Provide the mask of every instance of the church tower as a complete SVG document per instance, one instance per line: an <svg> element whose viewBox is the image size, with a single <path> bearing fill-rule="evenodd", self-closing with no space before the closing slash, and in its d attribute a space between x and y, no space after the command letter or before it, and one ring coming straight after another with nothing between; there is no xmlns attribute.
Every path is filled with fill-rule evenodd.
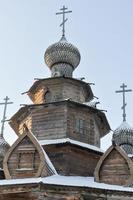
<svg viewBox="0 0 133 200"><path fill-rule="evenodd" d="M16 150L18 144L26 145L26 143L34 143L30 142L29 135L25 135L25 127L34 135L36 139L46 152L58 173L64 175L81 175L85 176L89 175L93 176L94 169L102 152L100 148L100 138L107 134L111 130L104 112L96 108L96 103L92 102L94 96L90 84L84 81L73 77L73 72L80 62L81 57L78 49L65 38L65 24L67 20L64 15L70 13L64 5L57 14L62 14L63 18L63 22L61 23L62 29L62 35L60 40L54 44L50 45L46 50L44 56L45 63L51 71L51 77L43 79L39 79L35 81L27 93L33 104L23 106L19 110L11 119L10 124L16 133L21 139L14 146L12 150L12 154L9 154L5 160L5 165L6 171L10 171L10 178L12 173L15 178L20 177L25 165L22 164L21 171L17 168L13 173L14 169L8 169L8 160L12 160L12 156L16 156ZM17 163L13 164L18 167L22 157L26 161L28 157L24 158L26 154L19 154L18 165ZM23 133L26 138L24 144L23 141ZM27 152L27 147L25 146L25 152ZM31 167L37 164L30 164ZM37 152L39 156L41 153ZM80 158L82 161L78 162ZM35 146L34 149L38 149ZM91 160L91 165L89 164ZM24 148L24 146L20 148Z"/></svg>
<svg viewBox="0 0 133 200"><path fill-rule="evenodd" d="M91 102L94 96L89 83L79 79L73 78L73 72L80 62L81 57L78 49L72 44L68 42L65 36L65 24L67 20L64 15L70 13L64 5L60 12L55 14L62 14L63 18L63 22L61 23L62 29L62 36L60 40L54 44L50 45L45 52L44 58L46 65L50 68L51 72L51 78L39 79L34 83L27 93L31 100L32 100L33 104L22 107L11 119L10 125L15 131L18 135L23 134L23 124L26 124L29 129L31 130L38 140L51 139L55 139L70 138L82 142L100 147L100 138L107 134L110 129L108 122L104 113L98 109L87 102Z"/></svg>
<svg viewBox="0 0 133 200"><path fill-rule="evenodd" d="M62 200L100 200L111 199L116 200L120 199L125 200L133 200L133 191L131 187L122 187L124 186L133 186L133 163L131 158L122 149L117 143L117 138L114 132L114 141L111 147L104 153L100 148L100 139L111 130L104 112L96 107L98 102L92 101L94 97L90 84L84 81L73 77L73 72L80 62L81 57L78 49L66 39L65 32L65 24L67 20L65 14L71 13L64 5L56 15L62 14L63 20L61 24L62 28L62 35L59 41L49 46L46 51L44 57L46 65L51 69L51 77L43 79L37 79L33 84L27 93L32 102L30 105L25 105L19 109L11 119L10 124L19 137L6 153L3 163L4 168L5 180L0 180L0 199L8 200L11 199L23 200L27 199L31 200ZM123 145L120 135L118 133L118 141ZM123 136L126 140L130 138L127 133ZM125 118L125 101L123 107Z"/></svg>

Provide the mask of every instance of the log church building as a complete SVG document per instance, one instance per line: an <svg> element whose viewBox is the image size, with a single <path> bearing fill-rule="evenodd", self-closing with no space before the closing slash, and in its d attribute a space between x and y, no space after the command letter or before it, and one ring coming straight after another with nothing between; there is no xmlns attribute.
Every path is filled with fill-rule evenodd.
<svg viewBox="0 0 133 200"><path fill-rule="evenodd" d="M123 105L123 123L113 132L112 144L105 153L100 147L100 139L104 136L109 133L111 129L105 114L102 110L98 109L95 100L91 85L82 79L73 78L73 72L79 65L81 57L79 49L66 40L65 33L65 23L67 20L64 15L70 13L64 5L57 14L63 14L62 31L62 36L59 41L49 46L45 52L44 59L51 72L51 77L36 80L27 93L32 102L30 105L25 105L18 110L10 119L10 125L18 136L18 138L10 148L1 134L0 141L0 200L92 200L133 200L133 128L128 125L125 114L125 102ZM121 86L123 94L127 91L125 83Z"/></svg>

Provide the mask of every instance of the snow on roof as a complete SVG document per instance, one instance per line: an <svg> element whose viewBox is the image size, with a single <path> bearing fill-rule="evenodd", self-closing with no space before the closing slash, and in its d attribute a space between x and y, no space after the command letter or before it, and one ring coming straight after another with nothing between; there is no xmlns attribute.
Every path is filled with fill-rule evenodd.
<svg viewBox="0 0 133 200"><path fill-rule="evenodd" d="M54 166L48 156L46 152L44 150L44 153L47 165L48 165L52 172L54 172L54 174L57 174L57 172Z"/></svg>
<svg viewBox="0 0 133 200"><path fill-rule="evenodd" d="M133 192L133 188L129 187L120 186L107 184L102 183L94 182L94 177L88 177L72 176L63 176L55 175L47 178L43 178L43 183L46 184L62 185L66 186L70 186L85 187L93 188L104 189L120 191L126 191Z"/></svg>
<svg viewBox="0 0 133 200"><path fill-rule="evenodd" d="M49 170L55 174L57 174L57 172L55 168L47 154L40 144L39 144L41 149L44 154L46 161L47 164L49 168ZM34 138L38 144L39 142L35 135L31 132L29 132L33 135L31 136L34 137Z"/></svg>
<svg viewBox="0 0 133 200"><path fill-rule="evenodd" d="M25 184L43 183L45 185L56 185L65 186L82 187L92 188L112 190L118 191L133 192L133 188L129 187L120 186L107 184L94 182L94 177L89 177L71 176L66 176L55 175L51 176L42 178L32 178L18 179L4 180L0 180L0 186L8 185Z"/></svg>
<svg viewBox="0 0 133 200"><path fill-rule="evenodd" d="M97 108L97 104L101 103L100 102L94 101L90 101L88 102L84 102L84 104L94 108Z"/></svg>
<svg viewBox="0 0 133 200"><path fill-rule="evenodd" d="M65 143L68 143L80 146L84 148L85 148L95 151L102 153L103 153L105 152L101 149L95 146L81 142L77 141L67 138L62 138L64 139L59 139L45 140L41 140L39 141L40 145L42 145L43 147L43 145L58 144L63 143L61 144Z"/></svg>
<svg viewBox="0 0 133 200"><path fill-rule="evenodd" d="M16 179L1 180L0 181L0 186L9 185L24 184L40 183L42 182L42 178L40 177L38 178L30 178Z"/></svg>
<svg viewBox="0 0 133 200"><path fill-rule="evenodd" d="M128 154L129 159L130 158L133 158L133 154Z"/></svg>

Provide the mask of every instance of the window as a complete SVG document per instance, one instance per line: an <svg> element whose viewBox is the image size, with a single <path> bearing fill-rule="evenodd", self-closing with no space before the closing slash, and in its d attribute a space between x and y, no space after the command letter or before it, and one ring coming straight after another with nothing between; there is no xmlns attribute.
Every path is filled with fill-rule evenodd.
<svg viewBox="0 0 133 200"><path fill-rule="evenodd" d="M82 134L85 133L85 120L79 118L77 119L76 120L76 126L75 129L76 127L76 132L78 132Z"/></svg>
<svg viewBox="0 0 133 200"><path fill-rule="evenodd" d="M45 102L48 103L46 102L51 102L52 96L50 91L47 91L44 96Z"/></svg>
<svg viewBox="0 0 133 200"><path fill-rule="evenodd" d="M35 151L31 150L26 151L22 150L24 151L19 151L18 154L18 166L17 170L32 170L34 169L34 165Z"/></svg>
<svg viewBox="0 0 133 200"><path fill-rule="evenodd" d="M89 143L94 145L95 135L95 127L94 120L92 119L90 119L90 125L89 138Z"/></svg>

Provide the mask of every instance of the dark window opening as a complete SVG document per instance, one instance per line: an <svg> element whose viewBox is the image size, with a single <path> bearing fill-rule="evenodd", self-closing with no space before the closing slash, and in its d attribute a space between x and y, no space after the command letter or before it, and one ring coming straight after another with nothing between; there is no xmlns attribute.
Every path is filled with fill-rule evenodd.
<svg viewBox="0 0 133 200"><path fill-rule="evenodd" d="M44 98L45 102L51 102L52 96L50 91L48 91L44 94Z"/></svg>
<svg viewBox="0 0 133 200"><path fill-rule="evenodd" d="M76 121L75 127L76 125L75 129L76 127L76 132L83 134L86 133L85 122L85 120L79 118L77 119L76 120Z"/></svg>

